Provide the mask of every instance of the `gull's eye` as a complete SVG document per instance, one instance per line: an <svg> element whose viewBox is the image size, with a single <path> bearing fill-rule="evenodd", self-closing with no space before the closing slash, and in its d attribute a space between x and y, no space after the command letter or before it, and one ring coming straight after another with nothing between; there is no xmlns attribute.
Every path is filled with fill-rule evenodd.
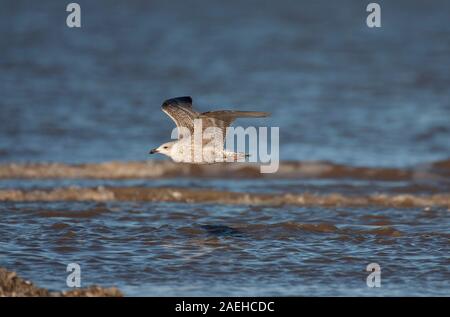
<svg viewBox="0 0 450 317"><path fill-rule="evenodd" d="M165 146L164 145L164 149L167 149L169 147Z"/></svg>

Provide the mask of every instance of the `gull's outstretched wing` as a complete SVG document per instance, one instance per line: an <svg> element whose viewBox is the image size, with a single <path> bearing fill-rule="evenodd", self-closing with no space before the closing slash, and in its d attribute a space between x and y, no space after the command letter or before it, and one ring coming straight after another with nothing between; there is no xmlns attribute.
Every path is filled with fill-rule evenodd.
<svg viewBox="0 0 450 317"><path fill-rule="evenodd" d="M166 100L162 106L162 111L166 113L175 123L179 130L179 140L183 137L181 128L188 128L192 136L194 133L194 119L199 117L199 113L192 109L192 98L189 96L185 96L183 97L178 97Z"/></svg>
<svg viewBox="0 0 450 317"><path fill-rule="evenodd" d="M230 126L237 118L256 118L269 116L270 114L266 112L250 111L235 111L229 110L211 111L199 113L192 109L192 98L188 96L183 97L179 97L166 100L162 106L162 110L174 121L181 132L182 132L182 128L187 128L192 136L194 135L194 119L201 119L203 133L205 129L212 127L219 128L224 140L226 136L226 128ZM183 138L183 134L179 132L179 139Z"/></svg>
<svg viewBox="0 0 450 317"><path fill-rule="evenodd" d="M251 111L241 111L223 110L218 111L211 111L205 112L200 114L200 118L202 119L203 130L209 127L217 127L221 129L224 140L226 136L226 128L230 126L237 118L255 118L266 117L271 114L267 112Z"/></svg>

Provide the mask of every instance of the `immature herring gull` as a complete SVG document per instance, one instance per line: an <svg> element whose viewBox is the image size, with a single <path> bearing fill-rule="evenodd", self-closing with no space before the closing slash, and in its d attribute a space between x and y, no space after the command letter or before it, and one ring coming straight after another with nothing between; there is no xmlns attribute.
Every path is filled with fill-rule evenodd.
<svg viewBox="0 0 450 317"><path fill-rule="evenodd" d="M177 127L178 139L170 142L165 143L154 149L149 152L150 154L159 153L166 155L176 162L185 162L199 164L204 164L220 162L232 162L245 160L246 154L225 150L224 145L227 129L235 119L242 117L251 117L256 118L269 116L268 112L222 110L199 113L192 108L192 98L188 96L169 99L164 102L161 109L174 121Z"/></svg>

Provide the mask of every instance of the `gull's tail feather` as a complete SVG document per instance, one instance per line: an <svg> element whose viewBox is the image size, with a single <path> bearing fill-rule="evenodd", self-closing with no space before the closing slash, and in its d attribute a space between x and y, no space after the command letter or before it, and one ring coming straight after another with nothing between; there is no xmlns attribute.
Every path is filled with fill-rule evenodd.
<svg viewBox="0 0 450 317"><path fill-rule="evenodd" d="M240 152L223 151L224 156L224 160L227 162L245 162L245 159L249 157L251 155L246 153Z"/></svg>

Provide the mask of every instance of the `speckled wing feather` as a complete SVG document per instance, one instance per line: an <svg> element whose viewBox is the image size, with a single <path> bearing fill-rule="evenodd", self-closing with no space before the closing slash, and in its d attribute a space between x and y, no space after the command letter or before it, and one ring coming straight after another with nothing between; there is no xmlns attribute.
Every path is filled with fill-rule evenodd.
<svg viewBox="0 0 450 317"><path fill-rule="evenodd" d="M201 113L199 117L202 119L203 126L203 130L209 127L219 127L222 131L223 138L227 137L226 136L226 128L230 126L237 118L245 118L243 117L252 118L268 117L270 114L266 112L252 111L242 111L222 110L219 111L212 111Z"/></svg>
<svg viewBox="0 0 450 317"><path fill-rule="evenodd" d="M198 117L200 114L192 109L192 98L188 96L184 97L180 97L169 99L164 102L162 106L162 110L174 121L176 125L179 129L179 139L183 138L182 131L182 127L189 129L192 136L194 132L194 119Z"/></svg>
<svg viewBox="0 0 450 317"><path fill-rule="evenodd" d="M230 126L234 120L238 118L251 117L255 118L266 117L270 114L266 112L250 111L235 111L229 110L211 111L199 113L192 109L192 98L188 96L183 97L179 97L166 100L162 106L162 110L175 122L177 127L179 128L183 127L189 129L192 137L194 134L194 119L202 119L202 132L206 129L212 127L220 128L224 140L226 136L226 128ZM183 134L179 134L179 139L183 138Z"/></svg>

